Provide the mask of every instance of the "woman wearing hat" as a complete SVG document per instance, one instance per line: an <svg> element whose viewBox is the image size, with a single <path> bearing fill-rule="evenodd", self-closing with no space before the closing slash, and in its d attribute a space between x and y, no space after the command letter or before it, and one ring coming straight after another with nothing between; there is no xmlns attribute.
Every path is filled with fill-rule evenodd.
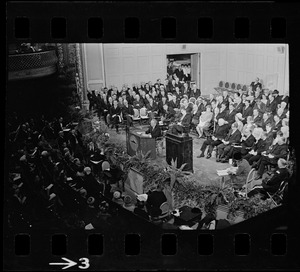
<svg viewBox="0 0 300 272"><path fill-rule="evenodd" d="M124 208L132 212L134 211L135 207L134 203L132 202L132 198L128 195L127 194L124 198L124 202L123 207Z"/></svg>
<svg viewBox="0 0 300 272"><path fill-rule="evenodd" d="M246 160L242 158L242 154L240 152L236 152L233 156L233 160L234 160L237 166L237 168L231 168L228 172L230 176L230 178L234 188L237 189L241 189L242 187L245 183L248 175L251 169L251 167L247 160Z"/></svg>

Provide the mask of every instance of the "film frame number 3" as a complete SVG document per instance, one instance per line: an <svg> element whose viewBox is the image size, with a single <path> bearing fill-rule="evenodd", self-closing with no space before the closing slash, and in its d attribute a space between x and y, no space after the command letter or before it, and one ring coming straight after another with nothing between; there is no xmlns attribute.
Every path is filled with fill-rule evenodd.
<svg viewBox="0 0 300 272"><path fill-rule="evenodd" d="M63 263L64 262L50 263L48 264L50 265L61 265L63 266L62 269L67 269L73 266L77 265L77 262L75 262L69 259L62 257L61 259L67 262ZM79 269L88 269L90 266L89 259L87 258L83 257L79 259L80 264L78 266Z"/></svg>

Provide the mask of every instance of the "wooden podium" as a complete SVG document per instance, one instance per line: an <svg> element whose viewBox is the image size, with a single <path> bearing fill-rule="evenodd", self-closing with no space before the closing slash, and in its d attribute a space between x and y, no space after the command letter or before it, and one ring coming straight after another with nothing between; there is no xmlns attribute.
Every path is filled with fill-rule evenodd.
<svg viewBox="0 0 300 272"><path fill-rule="evenodd" d="M166 138L166 160L168 164L171 164L172 159L175 161L177 158L177 168L181 167L182 164L186 163L185 167L182 169L185 171L189 171L193 172L193 145L192 138L188 136L180 136L169 133L167 133Z"/></svg>
<svg viewBox="0 0 300 272"><path fill-rule="evenodd" d="M139 151L141 151L145 155L148 151L152 151L150 155L151 159L156 159L156 146L155 139L153 138L148 137L150 136L143 134L146 132L142 131L127 131L126 143L127 145L127 152L130 156L134 156Z"/></svg>

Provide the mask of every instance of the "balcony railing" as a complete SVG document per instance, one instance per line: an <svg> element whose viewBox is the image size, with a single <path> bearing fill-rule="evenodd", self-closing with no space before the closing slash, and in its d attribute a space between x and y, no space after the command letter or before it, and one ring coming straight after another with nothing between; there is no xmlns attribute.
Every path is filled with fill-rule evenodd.
<svg viewBox="0 0 300 272"><path fill-rule="evenodd" d="M14 80L40 77L50 75L57 71L57 65L58 59L55 50L48 51L43 51L30 53L9 55L8 60L8 80Z"/></svg>

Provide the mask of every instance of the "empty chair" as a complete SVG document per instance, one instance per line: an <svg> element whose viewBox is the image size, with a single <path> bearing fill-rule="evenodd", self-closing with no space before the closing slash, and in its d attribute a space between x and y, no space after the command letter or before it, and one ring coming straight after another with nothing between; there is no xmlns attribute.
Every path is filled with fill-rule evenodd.
<svg viewBox="0 0 300 272"><path fill-rule="evenodd" d="M168 202L165 202L161 204L160 208L162 212L160 216L159 215L159 219L164 219L168 217L170 213L170 210Z"/></svg>
<svg viewBox="0 0 300 272"><path fill-rule="evenodd" d="M147 109L143 107L143 108L140 109L140 114L141 122L144 123L148 123L149 117L147 111Z"/></svg>
<svg viewBox="0 0 300 272"><path fill-rule="evenodd" d="M134 123L139 122L140 122L141 119L140 116L139 110L134 108L133 111L134 111L134 115L132 117L133 123L136 122Z"/></svg>
<svg viewBox="0 0 300 272"><path fill-rule="evenodd" d="M247 91L247 86L245 85L242 86L242 91L245 92Z"/></svg>
<svg viewBox="0 0 300 272"><path fill-rule="evenodd" d="M236 90L237 85L235 84L237 83L232 83L231 85L231 89L234 90Z"/></svg>
<svg viewBox="0 0 300 272"><path fill-rule="evenodd" d="M219 87L222 88L224 88L225 84L224 81L220 81L219 83Z"/></svg>
<svg viewBox="0 0 300 272"><path fill-rule="evenodd" d="M236 89L237 91L238 89L238 91L242 89L242 85L241 84L237 84Z"/></svg>
<svg viewBox="0 0 300 272"><path fill-rule="evenodd" d="M190 97L189 102L193 103L194 105L196 102L196 98L194 97Z"/></svg>
<svg viewBox="0 0 300 272"><path fill-rule="evenodd" d="M230 88L230 83L228 82L225 83L225 88Z"/></svg>

